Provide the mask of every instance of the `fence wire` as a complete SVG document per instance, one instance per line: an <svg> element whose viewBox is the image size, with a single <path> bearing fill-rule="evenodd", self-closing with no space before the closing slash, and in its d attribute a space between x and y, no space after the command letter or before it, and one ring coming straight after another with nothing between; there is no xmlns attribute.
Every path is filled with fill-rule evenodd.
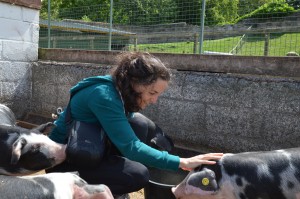
<svg viewBox="0 0 300 199"><path fill-rule="evenodd" d="M153 52L195 54L221 54L255 56L277 56L296 55L300 53L300 0L206 0L205 8L202 8L203 4L202 0L144 0L128 1L120 0L113 3L112 16L113 23L110 25L110 3L106 3L65 9L57 7L51 11L50 26L50 32L48 28L47 5L44 0L40 18L40 31L39 46L45 48L63 48L97 50L109 50L109 44L112 50L135 50ZM203 43L201 40L201 17L204 17ZM205 16L200 14L205 10Z"/></svg>

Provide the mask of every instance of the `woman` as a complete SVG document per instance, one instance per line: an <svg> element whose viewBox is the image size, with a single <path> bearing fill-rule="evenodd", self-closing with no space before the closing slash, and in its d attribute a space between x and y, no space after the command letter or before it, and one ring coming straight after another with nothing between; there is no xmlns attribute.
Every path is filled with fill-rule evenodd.
<svg viewBox="0 0 300 199"><path fill-rule="evenodd" d="M148 119L140 114L133 114L156 102L159 96L167 89L170 78L170 72L159 59L147 53L134 52L120 53L118 66L112 71L111 75L91 77L81 81L71 89L70 111L72 120L84 122L91 124L99 124L101 129L108 138L110 145L107 145L107 154L96 168L90 169L79 168L67 162L46 171L50 172L78 171L81 177L89 183L100 184L106 184L111 190L113 194L119 195L136 191L144 187L148 183L149 177L147 166L176 171L180 168L190 170L202 164L215 164L214 160L218 160L222 155L222 153L216 153L200 155L189 158L182 158L172 155L165 151L161 151L149 146L149 141L155 133L148 133L152 130L156 131L149 123ZM59 143L66 143L68 138L65 121L67 114L63 112L55 123L57 126L50 135L50 138Z"/></svg>

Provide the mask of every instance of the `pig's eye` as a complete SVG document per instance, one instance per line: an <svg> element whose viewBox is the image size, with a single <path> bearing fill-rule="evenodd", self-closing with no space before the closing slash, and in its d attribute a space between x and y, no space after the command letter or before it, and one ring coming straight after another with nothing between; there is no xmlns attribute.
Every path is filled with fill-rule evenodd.
<svg viewBox="0 0 300 199"><path fill-rule="evenodd" d="M21 150L24 148L27 143L28 142L24 139L21 139Z"/></svg>

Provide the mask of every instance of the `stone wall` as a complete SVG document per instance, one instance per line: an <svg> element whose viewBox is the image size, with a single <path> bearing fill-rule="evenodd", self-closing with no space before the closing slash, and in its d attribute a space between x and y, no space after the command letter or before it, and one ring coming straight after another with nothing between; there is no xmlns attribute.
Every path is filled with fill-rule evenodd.
<svg viewBox="0 0 300 199"><path fill-rule="evenodd" d="M37 0L26 1L22 0L0 0L0 76L0 91L1 93L0 102L8 105L13 108L15 113L19 116L22 115L31 98L32 93L31 92L31 66L38 58L39 11L41 2Z"/></svg>
<svg viewBox="0 0 300 199"><path fill-rule="evenodd" d="M164 131L174 139L176 145L182 147L204 152L213 151L232 152L286 148L299 146L300 138L300 78L300 57L253 57L214 55L190 55L156 54L165 64L172 68L173 76L172 82L168 90L159 98L158 103L149 107L142 112L160 125ZM69 98L69 89L81 79L93 75L107 74L115 62L114 57L119 52L107 52L85 51L54 49L48 50L40 48L40 60L33 68L33 91L31 111L50 115L58 106L66 106Z"/></svg>

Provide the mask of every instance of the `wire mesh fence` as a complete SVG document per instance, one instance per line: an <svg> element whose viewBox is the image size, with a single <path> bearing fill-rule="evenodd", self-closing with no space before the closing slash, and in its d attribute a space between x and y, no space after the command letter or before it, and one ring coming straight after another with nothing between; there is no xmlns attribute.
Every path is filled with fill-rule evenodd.
<svg viewBox="0 0 300 199"><path fill-rule="evenodd" d="M40 47L98 50L135 50L153 52L197 54L201 53L208 54L221 54L255 56L277 56L296 55L300 53L300 0L207 0L203 2L203 0L137 0L133 1L117 0L110 7L110 2L104 1L100 4L69 8L64 8L62 3L51 10L51 18L48 19L47 8L47 2L43 2L40 20Z"/></svg>

